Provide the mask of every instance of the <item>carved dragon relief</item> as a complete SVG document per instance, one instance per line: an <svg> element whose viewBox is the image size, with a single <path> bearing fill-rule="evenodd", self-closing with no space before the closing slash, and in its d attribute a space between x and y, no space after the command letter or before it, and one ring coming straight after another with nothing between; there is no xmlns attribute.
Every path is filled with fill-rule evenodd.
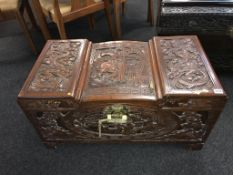
<svg viewBox="0 0 233 175"><path fill-rule="evenodd" d="M44 56L45 57L40 66L37 72L28 89L31 91L60 92L65 92L69 86L70 85L71 77L73 72L73 68L75 64L80 62L80 58L79 54L82 43L78 41L57 41L52 43Z"/></svg>
<svg viewBox="0 0 233 175"><path fill-rule="evenodd" d="M209 76L201 57L192 39L185 38L187 39L164 39L160 40L160 44L162 53L162 58L165 67L165 71L169 81L168 82L171 88L171 90L175 89L176 90L192 90L190 91L199 90L203 90L203 89L207 91L212 90L213 84Z"/></svg>
<svg viewBox="0 0 233 175"><path fill-rule="evenodd" d="M85 91L86 94L93 93L97 95L105 93L110 94L132 94L153 95L154 91L152 90L151 85L153 83L152 74L151 70L147 43L113 43L106 45L93 45L90 62L90 70L89 79L87 87ZM105 91L101 88L106 88L107 90Z"/></svg>
<svg viewBox="0 0 233 175"><path fill-rule="evenodd" d="M100 113L95 112L81 113L77 111L57 112L40 112L36 114L36 119L39 125L42 136L46 139L51 139L56 138L65 139L69 138L78 139L117 140L119 139L132 140L148 139L149 140L178 140L190 139L198 141L202 141L201 140L206 131L206 126L205 121L207 118L207 113L201 112L172 112L168 114L162 116L158 115L157 111L141 110L138 109L128 114L127 122L123 123L103 123L102 128L102 137L98 137L99 132L98 127L98 122L101 118L105 118L104 113L98 112Z"/></svg>

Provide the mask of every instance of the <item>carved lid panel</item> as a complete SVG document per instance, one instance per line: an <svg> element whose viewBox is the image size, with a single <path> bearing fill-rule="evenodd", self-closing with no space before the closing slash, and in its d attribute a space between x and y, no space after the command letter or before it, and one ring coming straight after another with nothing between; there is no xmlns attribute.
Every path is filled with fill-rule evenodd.
<svg viewBox="0 0 233 175"><path fill-rule="evenodd" d="M91 53L85 87L83 91L82 99L83 101L108 100L129 100L133 99L148 100L155 100L156 98L154 87L154 83L153 78L148 43L143 42L129 41L117 41L115 42L109 42L97 44L93 44Z"/></svg>
<svg viewBox="0 0 233 175"><path fill-rule="evenodd" d="M161 77L164 95L180 95L184 94L199 95L226 95L220 84L209 62L207 57L204 52L197 37L195 36L176 36L174 37L154 37L153 41L156 52L157 57L156 57L159 70L159 73Z"/></svg>
<svg viewBox="0 0 233 175"><path fill-rule="evenodd" d="M18 97L43 99L44 98L72 98L78 102L103 101L125 101L143 101L154 102L166 95L176 95L180 96L187 95L222 96L226 96L198 40L196 36L177 36L173 37L154 37L149 43L134 41L118 41L93 44L87 40L54 40L48 41L28 77Z"/></svg>
<svg viewBox="0 0 233 175"><path fill-rule="evenodd" d="M40 98L45 97L70 97L74 96L74 92L78 83L83 63L87 48L88 42L87 40L49 40L46 44L43 50L29 75L27 80L24 85L23 89L21 91L19 96L35 98L38 97Z"/></svg>

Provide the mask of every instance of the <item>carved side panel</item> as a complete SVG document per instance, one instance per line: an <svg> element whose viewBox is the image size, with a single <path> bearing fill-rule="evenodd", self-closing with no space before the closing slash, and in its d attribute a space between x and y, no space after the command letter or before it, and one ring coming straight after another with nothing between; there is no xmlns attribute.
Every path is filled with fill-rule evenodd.
<svg viewBox="0 0 233 175"><path fill-rule="evenodd" d="M176 129L162 137L165 140L178 140L197 141L202 141L204 136L206 133L207 129L207 125L206 123L208 119L208 112L204 112L188 111L184 112L174 111L173 112L165 114L165 115L169 115L170 117L174 117L177 123L176 128Z"/></svg>
<svg viewBox="0 0 233 175"><path fill-rule="evenodd" d="M205 65L199 52L192 38L179 38L177 39L163 39L159 40L160 49L161 53L161 57L160 61L162 62L163 68L164 73L167 81L166 90L167 92L171 92L175 91L196 93L203 92L212 92L214 85L206 69Z"/></svg>
<svg viewBox="0 0 233 175"><path fill-rule="evenodd" d="M76 136L67 128L63 125L63 121L64 117L68 115L68 112L50 112L52 111L45 112L35 111L31 111L27 113L35 122L38 130L42 137L45 141L49 141L53 140L54 141L58 140L63 141L70 140L74 140Z"/></svg>
<svg viewBox="0 0 233 175"><path fill-rule="evenodd" d="M43 59L38 69L36 74L30 84L28 88L29 91L44 92L66 92L70 87L71 82L72 84L72 77L74 73L74 69L75 65L79 65L81 60L81 55L80 51L84 44L84 40L76 41L70 41L66 40L68 41L53 41L44 55L42 55ZM77 72L80 70L76 70Z"/></svg>
<svg viewBox="0 0 233 175"><path fill-rule="evenodd" d="M153 87L154 87L148 49L148 44L143 42L132 42L128 41L126 42L114 42L106 44L94 44L92 50L89 68L90 66L86 87L84 91L84 98L89 96L104 95L137 95L154 96L154 92Z"/></svg>

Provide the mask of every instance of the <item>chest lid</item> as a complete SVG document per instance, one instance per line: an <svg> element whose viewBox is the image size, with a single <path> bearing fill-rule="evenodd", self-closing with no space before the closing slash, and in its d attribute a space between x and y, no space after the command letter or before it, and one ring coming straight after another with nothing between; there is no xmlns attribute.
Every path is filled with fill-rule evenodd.
<svg viewBox="0 0 233 175"><path fill-rule="evenodd" d="M196 36L171 36L167 37L155 37L148 42L128 41L117 41L93 44L87 40L54 40L48 41L28 77L18 97L28 99L46 99L50 98L54 99L69 98L76 103L100 101L103 102L134 102L138 101L149 102L157 102L165 96L194 97L201 97L205 96L212 97L226 96L226 95L203 50Z"/></svg>
<svg viewBox="0 0 233 175"><path fill-rule="evenodd" d="M130 41L117 41L113 42L109 42L97 44L93 44L89 61L86 75L85 80L85 84L82 95L81 101L109 101L122 100L120 101L129 100L141 100L152 101L156 100L155 86L153 74L152 70L153 64L152 64L150 52L148 43L144 42Z"/></svg>
<svg viewBox="0 0 233 175"><path fill-rule="evenodd" d="M22 89L19 94L18 98L29 98L33 99L38 98L73 98L78 93L76 90L79 85L79 81L82 69L90 42L87 40L49 40L46 44L44 48L36 62L33 67Z"/></svg>
<svg viewBox="0 0 233 175"><path fill-rule="evenodd" d="M155 53L155 58L157 62L158 68L159 76L161 80L161 88L163 96L210 96L226 96L226 95L206 55L201 46L200 42L196 36L170 36L166 37L154 37L150 42Z"/></svg>

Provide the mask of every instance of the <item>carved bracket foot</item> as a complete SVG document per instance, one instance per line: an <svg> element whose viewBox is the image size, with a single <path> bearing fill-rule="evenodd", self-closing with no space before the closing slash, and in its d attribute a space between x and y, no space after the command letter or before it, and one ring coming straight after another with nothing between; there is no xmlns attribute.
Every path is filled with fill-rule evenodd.
<svg viewBox="0 0 233 175"><path fill-rule="evenodd" d="M44 142L45 146L49 149L56 149L57 147L57 143L53 142Z"/></svg>
<svg viewBox="0 0 233 175"><path fill-rule="evenodd" d="M188 144L187 143L188 149L193 150L201 150L203 148L204 144L205 143L194 143L192 144Z"/></svg>

